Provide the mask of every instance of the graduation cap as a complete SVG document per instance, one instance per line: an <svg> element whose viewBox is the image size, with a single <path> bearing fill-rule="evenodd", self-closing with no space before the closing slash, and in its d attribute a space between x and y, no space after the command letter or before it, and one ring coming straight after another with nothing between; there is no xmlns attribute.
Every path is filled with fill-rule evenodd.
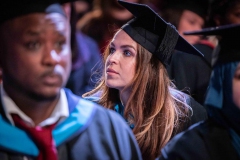
<svg viewBox="0 0 240 160"><path fill-rule="evenodd" d="M240 35L240 25L238 24L229 24L231 25L227 25L215 27L205 28L201 30L198 31L184 32L184 35L217 35L228 38L239 37Z"/></svg>
<svg viewBox="0 0 240 160"><path fill-rule="evenodd" d="M65 15L65 14L61 6L61 4L69 2L75 0L5 0L1 2L0 8L1 12L0 19L0 24L1 24L6 21L20 16L32 13L55 13L53 12L59 13L63 15Z"/></svg>
<svg viewBox="0 0 240 160"><path fill-rule="evenodd" d="M170 8L176 9L189 10L197 14L204 19L205 19L208 14L209 0L167 0L169 1L165 1L165 3L163 7L163 9Z"/></svg>
<svg viewBox="0 0 240 160"><path fill-rule="evenodd" d="M186 32L183 34L188 35L213 35L220 36L219 44L220 46L220 50L218 59L218 63L225 63L235 61L239 61L240 59L240 46L239 42L240 38L240 24L229 24L231 25L227 25L215 27L206 28L198 31Z"/></svg>
<svg viewBox="0 0 240 160"><path fill-rule="evenodd" d="M121 27L131 38L157 57L164 65L168 65L168 61L171 56L172 52L174 49L188 53L203 56L203 54L195 48L179 35L175 27L169 23L167 23L154 11L147 5L143 4L125 2L119 0L118 3L120 4L132 13L136 17Z"/></svg>

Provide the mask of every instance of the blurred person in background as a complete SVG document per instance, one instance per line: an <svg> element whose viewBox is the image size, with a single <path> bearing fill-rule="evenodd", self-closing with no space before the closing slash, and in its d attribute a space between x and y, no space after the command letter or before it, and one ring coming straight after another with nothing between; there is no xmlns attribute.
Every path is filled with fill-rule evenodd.
<svg viewBox="0 0 240 160"><path fill-rule="evenodd" d="M93 3L93 10L82 17L82 18L77 24L77 29L80 29L82 32L91 37L97 42L99 47L101 51L101 53L103 52L105 47L117 29L119 28L129 20L132 18L132 14L127 10L117 3L117 0L94 0ZM126 0L130 2L143 3L145 3L149 0Z"/></svg>
<svg viewBox="0 0 240 160"><path fill-rule="evenodd" d="M91 11L93 6L92 5L93 0L78 0L74 2L73 1L75 12L76 10L77 20L78 20L82 18L82 16L86 14L87 12Z"/></svg>
<svg viewBox="0 0 240 160"><path fill-rule="evenodd" d="M240 85L240 47L239 43L240 33L240 24L233 24L231 25L220 26L216 28L207 28L197 32L190 32L187 34L196 35L217 35L222 37L219 42L220 48L219 56L214 66L205 102L206 107L210 118L204 122L196 124L188 129L188 130L177 135L162 149L162 155L161 160L174 160L178 159L189 160L195 159L196 160L224 160L228 159L233 160L240 160Z"/></svg>
<svg viewBox="0 0 240 160"><path fill-rule="evenodd" d="M75 5L76 2L72 2L70 3L66 3L63 5L63 9L64 9L70 22L71 28L71 39L72 61L72 66L71 71L66 87L67 88L71 89L72 92L80 96L84 93L89 91L94 88L95 84L98 78L96 73L101 72L102 65L101 67L101 57L99 49L97 43L90 37L84 34L79 30L76 29L76 23L78 19L79 11L76 14Z"/></svg>
<svg viewBox="0 0 240 160"><path fill-rule="evenodd" d="M208 21L207 22L207 26L212 27L213 27L230 24L239 24L240 22L240 0L212 0L210 4L210 8ZM218 57L218 54L220 49L219 45L217 45L214 50L212 55L212 59L211 63L214 64L216 61ZM219 37L215 36L210 36L213 37L215 39L219 39Z"/></svg>
<svg viewBox="0 0 240 160"><path fill-rule="evenodd" d="M208 22L208 26L213 27L222 25L233 24L239 24L240 22L240 0L212 0L210 8L210 13Z"/></svg>
<svg viewBox="0 0 240 160"><path fill-rule="evenodd" d="M201 36L197 35L187 36L184 35L183 32L188 31L193 31L202 29L204 27L208 13L208 0L200 0L202 1L194 0L171 0L167 1L164 1L162 9L159 13L163 18L163 19L172 24L176 27L180 35L189 42L189 43L193 45L197 43L201 40Z"/></svg>
<svg viewBox="0 0 240 160"><path fill-rule="evenodd" d="M195 100L201 104L203 104L207 87L209 82L211 71L211 59L213 50L215 45L209 41L205 39L200 39L203 38L199 35L184 35L183 32L190 31L199 30L203 28L205 24L208 14L208 7L209 5L208 0L200 0L202 1L194 0L170 0L165 2L163 9L160 13L165 20L176 26L179 33L186 40L204 54L204 57L200 57L193 55L189 55L183 52L176 51L172 56L170 64L168 67L168 73L170 77L174 82L177 88L192 96Z"/></svg>

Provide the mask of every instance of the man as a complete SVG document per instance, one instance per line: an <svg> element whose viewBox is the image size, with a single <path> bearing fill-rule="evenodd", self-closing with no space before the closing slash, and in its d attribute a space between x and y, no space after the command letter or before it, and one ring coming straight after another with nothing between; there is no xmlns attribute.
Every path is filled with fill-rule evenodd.
<svg viewBox="0 0 240 160"><path fill-rule="evenodd" d="M6 1L1 4L0 31L0 66L2 69L3 81L1 89L0 118L0 159L36 159L40 160L91 159L141 159L141 155L134 137L131 131L124 121L115 113L104 109L88 101L81 99L73 94L68 90L62 88L65 84L68 78L71 67L70 36L69 24L59 2L54 1L28 0L21 1L13 0L11 2Z"/></svg>

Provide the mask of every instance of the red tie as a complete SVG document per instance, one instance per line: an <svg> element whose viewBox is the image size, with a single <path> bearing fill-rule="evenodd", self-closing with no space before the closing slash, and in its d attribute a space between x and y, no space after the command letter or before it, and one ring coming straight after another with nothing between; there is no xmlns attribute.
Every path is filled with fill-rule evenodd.
<svg viewBox="0 0 240 160"><path fill-rule="evenodd" d="M57 151L52 136L52 131L56 124L51 125L44 127L43 128L38 126L34 127L31 127L27 126L19 116L15 114L12 114L12 117L16 126L26 131L31 137L37 146L40 152L37 158L37 160L57 160Z"/></svg>

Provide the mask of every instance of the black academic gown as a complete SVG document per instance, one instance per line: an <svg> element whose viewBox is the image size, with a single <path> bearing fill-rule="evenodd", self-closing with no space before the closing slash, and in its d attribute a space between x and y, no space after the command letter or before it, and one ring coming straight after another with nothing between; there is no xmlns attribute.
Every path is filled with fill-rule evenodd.
<svg viewBox="0 0 240 160"><path fill-rule="evenodd" d="M167 65L167 70L170 78L174 83L179 90L183 90L186 93L191 95L195 100L201 104L203 104L205 97L205 95L209 82L212 69L211 66L212 48L206 45L200 44L194 47L198 49L204 54L204 58L199 56L194 55L178 51L173 52L169 67Z"/></svg>
<svg viewBox="0 0 240 160"><path fill-rule="evenodd" d="M84 100L72 94L69 90L65 90L67 96L70 114L68 118L56 126L53 131L52 134L57 147L59 160L74 160L97 159L105 160L110 159L114 160L141 159L141 154L134 136L132 132L120 115L111 110L107 110L90 101ZM37 146L29 136L25 132L10 124L4 113L2 105L1 104L0 117L0 160L8 160L13 159L24 160L24 157L30 159L35 159L39 152Z"/></svg>
<svg viewBox="0 0 240 160"><path fill-rule="evenodd" d="M192 112L189 112L189 116L188 114L189 119L185 124L183 130L185 130L192 125L198 123L198 122L206 120L208 117L207 111L206 111L205 107L200 104L196 101L190 96L186 94L185 94L187 102L188 105L192 108Z"/></svg>
<svg viewBox="0 0 240 160"><path fill-rule="evenodd" d="M158 159L161 160L216 160L239 160L238 154L232 144L230 136L228 131L223 127L210 118L207 121L191 126L188 130L177 135L162 149L162 156Z"/></svg>

